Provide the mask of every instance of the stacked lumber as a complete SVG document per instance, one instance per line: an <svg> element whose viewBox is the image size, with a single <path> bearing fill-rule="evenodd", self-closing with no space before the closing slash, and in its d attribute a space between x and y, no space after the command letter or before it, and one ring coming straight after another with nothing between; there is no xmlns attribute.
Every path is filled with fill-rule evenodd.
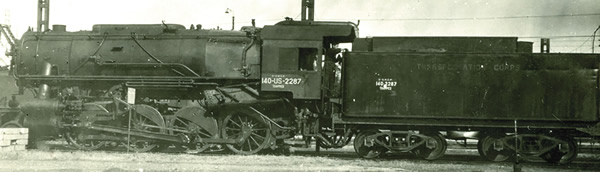
<svg viewBox="0 0 600 172"><path fill-rule="evenodd" d="M25 148L28 142L28 128L0 128L0 151L18 151L25 150Z"/></svg>

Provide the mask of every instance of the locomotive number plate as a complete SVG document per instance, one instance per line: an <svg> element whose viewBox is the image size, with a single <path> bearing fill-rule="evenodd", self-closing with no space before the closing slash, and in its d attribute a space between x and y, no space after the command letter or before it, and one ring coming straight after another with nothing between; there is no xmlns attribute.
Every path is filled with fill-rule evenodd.
<svg viewBox="0 0 600 172"><path fill-rule="evenodd" d="M287 77L284 75L274 75L270 77L263 77L262 80L262 84L266 84L274 86L272 87L274 88L285 88L286 85L298 85L302 84L303 80L302 78L298 77Z"/></svg>
<svg viewBox="0 0 600 172"><path fill-rule="evenodd" d="M375 83L376 86L379 87L380 90L390 90L397 85L397 82L390 78L378 78L376 82Z"/></svg>

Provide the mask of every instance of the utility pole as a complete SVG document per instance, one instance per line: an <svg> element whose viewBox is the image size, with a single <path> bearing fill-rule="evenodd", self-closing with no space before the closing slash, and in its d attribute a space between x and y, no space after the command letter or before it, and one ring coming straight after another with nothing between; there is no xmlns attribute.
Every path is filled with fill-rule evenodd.
<svg viewBox="0 0 600 172"><path fill-rule="evenodd" d="M600 24L598 27L594 32L592 36L592 53L595 53L595 44L594 44L596 40L595 41L596 37L595 37L597 32L600 28Z"/></svg>
<svg viewBox="0 0 600 172"><path fill-rule="evenodd" d="M302 2L301 7L302 5L301 14L302 16L301 21L314 21L314 9L315 3L314 5L314 0L302 0Z"/></svg>
<svg viewBox="0 0 600 172"><path fill-rule="evenodd" d="M231 14L232 16L232 29L230 30L235 30L235 15L233 10L229 8L227 8L225 12L227 14Z"/></svg>
<svg viewBox="0 0 600 172"><path fill-rule="evenodd" d="M540 51L540 53L550 53L550 39L548 38L541 38Z"/></svg>
<svg viewBox="0 0 600 172"><path fill-rule="evenodd" d="M49 30L49 6L50 0L38 0L38 11L37 15L38 15L37 27L37 31L40 32L44 32L48 30Z"/></svg>

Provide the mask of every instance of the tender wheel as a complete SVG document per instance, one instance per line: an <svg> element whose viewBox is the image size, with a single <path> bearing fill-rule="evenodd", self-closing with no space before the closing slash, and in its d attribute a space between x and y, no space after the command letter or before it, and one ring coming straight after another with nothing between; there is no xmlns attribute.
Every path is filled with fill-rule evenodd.
<svg viewBox="0 0 600 172"><path fill-rule="evenodd" d="M429 134L423 134L430 137L430 140L425 140L424 144L411 151L417 156L427 160L434 160L440 158L444 155L447 148L447 144L444 138L438 133L431 133Z"/></svg>
<svg viewBox="0 0 600 172"><path fill-rule="evenodd" d="M577 145L573 138L570 138L566 139L561 139L565 141L567 145L563 145L563 149L569 149L561 151L558 146L546 153L541 155L540 157L546 161L551 163L560 164L566 164L572 162L577 156Z"/></svg>
<svg viewBox="0 0 600 172"><path fill-rule="evenodd" d="M374 139L369 139L368 136L377 134L379 132L377 131L368 130L366 131L362 131L358 134L357 135L354 140L354 147L355 151L360 157L370 159L376 158L387 151L388 150L384 147L380 146L376 144ZM386 140L383 138L376 138L382 141Z"/></svg>
<svg viewBox="0 0 600 172"><path fill-rule="evenodd" d="M486 136L479 140L477 145L478 151L481 157L484 159L491 161L498 162L505 161L514 155L514 151L509 150L505 147L501 150L496 150L495 146L493 145L498 144L502 144L500 140L501 139L506 135L489 135L491 136Z"/></svg>
<svg viewBox="0 0 600 172"><path fill-rule="evenodd" d="M162 117L158 111L152 107L147 105L135 105L135 113L132 114L131 119L131 129L135 130L165 133L163 128L166 126ZM128 149L137 152L145 152L159 148L160 143L154 140L142 138L131 137L129 144L126 142L123 143Z"/></svg>
<svg viewBox="0 0 600 172"><path fill-rule="evenodd" d="M228 144L226 145L229 150L238 154L254 154L258 152L268 145L272 138L269 127L263 120L256 116L249 113L236 112L229 115L225 117L223 124L222 137L226 139L234 139L240 142L237 144Z"/></svg>
<svg viewBox="0 0 600 172"><path fill-rule="evenodd" d="M86 134L82 133L80 129L69 129L69 131L65 132L65 137L66 141L72 145L74 147L81 150L87 150L85 151L95 150L99 149L106 145L106 141L94 140L86 140L80 139L86 135Z"/></svg>

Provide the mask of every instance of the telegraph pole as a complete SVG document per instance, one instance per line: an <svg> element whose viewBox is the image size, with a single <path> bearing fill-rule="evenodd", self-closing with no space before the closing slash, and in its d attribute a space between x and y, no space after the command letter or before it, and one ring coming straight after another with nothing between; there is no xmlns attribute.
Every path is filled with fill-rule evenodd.
<svg viewBox="0 0 600 172"><path fill-rule="evenodd" d="M233 10L229 8L227 8L225 12L227 14L231 14L232 16L232 29L230 30L234 30L235 28L235 15Z"/></svg>
<svg viewBox="0 0 600 172"><path fill-rule="evenodd" d="M596 37L595 37L597 32L600 28L600 24L598 27L594 32L592 36L592 53L595 53L595 44L594 44L596 40L595 41Z"/></svg>
<svg viewBox="0 0 600 172"><path fill-rule="evenodd" d="M302 5L301 3L302 8L301 13L302 16L301 21L314 21L314 6L315 8L314 0L302 0Z"/></svg>
<svg viewBox="0 0 600 172"><path fill-rule="evenodd" d="M38 0L38 11L37 15L38 15L37 27L37 31L40 32L44 32L48 30L49 30L49 6L50 0Z"/></svg>

